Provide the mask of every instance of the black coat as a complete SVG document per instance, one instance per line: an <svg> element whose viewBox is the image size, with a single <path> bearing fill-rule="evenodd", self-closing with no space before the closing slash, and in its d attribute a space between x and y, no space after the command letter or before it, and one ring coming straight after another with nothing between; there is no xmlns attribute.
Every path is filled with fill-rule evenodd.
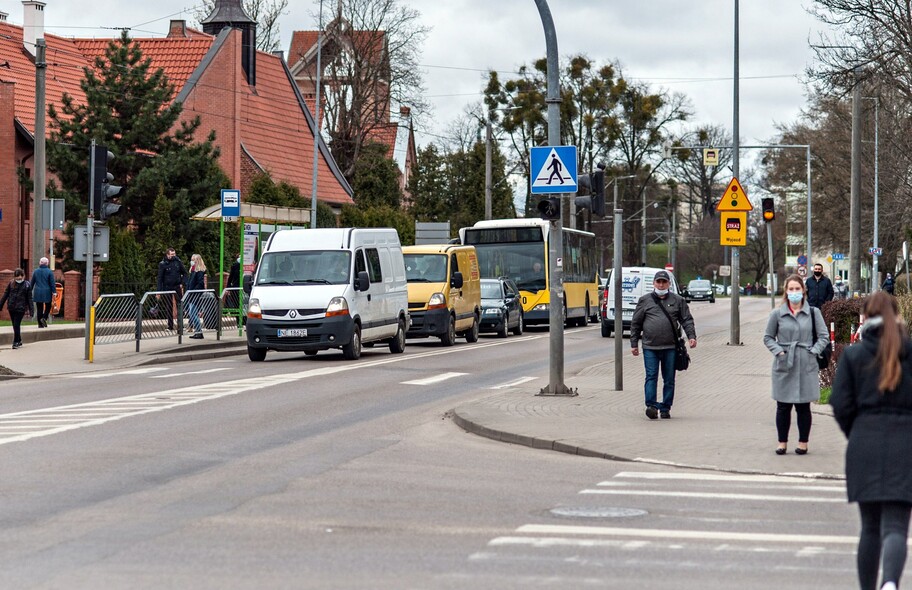
<svg viewBox="0 0 912 590"><path fill-rule="evenodd" d="M912 393L912 341L906 340L901 357L902 379L896 391L881 394L878 390L879 368L875 360L879 338L879 329L866 330L862 341L845 349L840 357L830 400L836 420L848 439L846 454L846 476L848 499L853 502L888 501L912 502Z"/></svg>
<svg viewBox="0 0 912 590"><path fill-rule="evenodd" d="M834 297L834 291L832 283L828 277L822 275L820 279L812 276L805 280L807 291L807 301L814 307L820 308L825 303L831 301Z"/></svg>
<svg viewBox="0 0 912 590"><path fill-rule="evenodd" d="M0 310L7 303L7 309L11 312L16 312L25 313L30 311L32 303L31 294L31 287L29 282L25 280L21 283L17 283L12 279L8 284L3 295L0 299Z"/></svg>
<svg viewBox="0 0 912 590"><path fill-rule="evenodd" d="M170 291L172 290L179 291L182 286L187 275L187 271L179 258L176 256L169 260L167 257L160 261L158 266L157 287L158 291Z"/></svg>

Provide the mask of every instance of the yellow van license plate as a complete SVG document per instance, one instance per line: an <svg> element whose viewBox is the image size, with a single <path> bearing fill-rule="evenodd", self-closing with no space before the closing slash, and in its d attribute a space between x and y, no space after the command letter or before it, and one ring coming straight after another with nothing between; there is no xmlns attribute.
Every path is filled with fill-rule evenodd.
<svg viewBox="0 0 912 590"><path fill-rule="evenodd" d="M278 337L307 337L307 329L278 329Z"/></svg>

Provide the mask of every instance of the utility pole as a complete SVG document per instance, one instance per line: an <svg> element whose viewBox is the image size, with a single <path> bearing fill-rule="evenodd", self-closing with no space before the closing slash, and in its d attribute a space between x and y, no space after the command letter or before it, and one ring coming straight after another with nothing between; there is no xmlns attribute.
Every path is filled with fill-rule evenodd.
<svg viewBox="0 0 912 590"><path fill-rule="evenodd" d="M94 293L93 285L94 279L93 275L94 267L94 213L95 191L95 152L96 142L94 137L91 141L89 160L90 178L87 221L86 226L86 259L84 316L85 326L85 344L84 348L85 360L90 360L91 336L91 311Z"/></svg>
<svg viewBox="0 0 912 590"><path fill-rule="evenodd" d="M647 207L646 202L647 202L646 195L646 187L644 186L642 192L643 200L643 207L641 221L641 261L644 266L648 266L647 261L647 249L646 226L646 211Z"/></svg>
<svg viewBox="0 0 912 590"><path fill-rule="evenodd" d="M739 0L735 0L734 5L734 74L733 79L734 83L733 98L733 137L732 170L735 178L739 177ZM739 247L733 246L731 250L731 276L732 282L730 328L730 340L729 345L736 346L741 345L740 338L739 291L740 282L739 271Z"/></svg>
<svg viewBox="0 0 912 590"><path fill-rule="evenodd" d="M861 189L861 123L862 99L861 86L857 68L855 74L855 84L853 90L852 118L851 153L850 208L849 286L854 291L861 291L860 264L861 213L860 209Z"/></svg>
<svg viewBox="0 0 912 590"><path fill-rule="evenodd" d="M879 136L879 124L878 117L879 97L864 97L865 99L874 101L875 117L874 142L875 151L874 162L874 201L873 236L873 247L876 249L879 245ZM880 289L881 282L879 279L879 256L875 254L872 257L872 272L871 293Z"/></svg>
<svg viewBox="0 0 912 590"><path fill-rule="evenodd" d="M36 39L36 55L35 59L36 75L34 155L34 187L33 191L34 213L32 217L33 235L33 246L32 269L38 269L39 261L45 254L44 228L42 222L42 210L46 192L46 44L44 38ZM51 268L55 267L51 261Z"/></svg>
<svg viewBox="0 0 912 590"><path fill-rule="evenodd" d="M492 133L492 127L489 113L485 122L486 133L485 168L485 219L488 220L492 219L492 151L492 144L493 140Z"/></svg>
<svg viewBox="0 0 912 590"><path fill-rule="evenodd" d="M313 155L312 178L311 218L310 227L312 229L317 227L317 195L318 173L318 161L319 143L321 139L320 111L321 95L321 72L322 26L322 16L323 0L320 0L319 6L316 73L315 78L315 103L314 146Z"/></svg>

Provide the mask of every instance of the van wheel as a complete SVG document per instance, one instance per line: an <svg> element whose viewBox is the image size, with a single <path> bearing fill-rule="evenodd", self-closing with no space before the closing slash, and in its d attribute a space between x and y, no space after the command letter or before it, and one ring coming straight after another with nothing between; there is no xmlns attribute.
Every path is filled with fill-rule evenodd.
<svg viewBox="0 0 912 590"><path fill-rule="evenodd" d="M608 322L603 320L601 323L601 336L607 338L611 336L612 330L611 326Z"/></svg>
<svg viewBox="0 0 912 590"><path fill-rule="evenodd" d="M304 352L305 356L313 356L317 355L318 351L316 350L305 350Z"/></svg>
<svg viewBox="0 0 912 590"><path fill-rule="evenodd" d="M513 330L513 334L519 336L523 335L524 321L522 313L520 311L519 321L518 319L517 325Z"/></svg>
<svg viewBox="0 0 912 590"><path fill-rule="evenodd" d="M466 341L469 343L476 343L479 339L479 335L480 329L478 316L476 315L474 318L472 328L467 332L465 334Z"/></svg>
<svg viewBox="0 0 912 590"><path fill-rule="evenodd" d="M248 345L247 350L249 359L254 362L261 362L265 360L267 352L267 349L263 348L253 348Z"/></svg>
<svg viewBox="0 0 912 590"><path fill-rule="evenodd" d="M342 347L343 357L349 360L356 360L360 358L362 349L361 336L361 328L356 323L350 342Z"/></svg>
<svg viewBox="0 0 912 590"><path fill-rule="evenodd" d="M389 341L389 348L391 353L403 353L405 349L406 333L405 322L401 318L398 323L397 333L394 338Z"/></svg>
<svg viewBox="0 0 912 590"><path fill-rule="evenodd" d="M441 342L443 346L453 346L456 340L455 319L453 316L450 316L449 321L446 332L441 336Z"/></svg>
<svg viewBox="0 0 912 590"><path fill-rule="evenodd" d="M509 319L509 315L508 313L504 319L502 328L496 333L502 338L507 338L509 335L508 329Z"/></svg>

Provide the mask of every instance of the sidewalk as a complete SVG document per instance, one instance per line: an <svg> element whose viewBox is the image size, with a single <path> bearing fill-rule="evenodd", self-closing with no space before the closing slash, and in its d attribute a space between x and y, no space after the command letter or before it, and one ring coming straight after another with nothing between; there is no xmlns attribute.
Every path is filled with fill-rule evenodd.
<svg viewBox="0 0 912 590"><path fill-rule="evenodd" d="M692 361L689 371L677 373L675 399L671 420L650 420L644 415L643 358L630 355L628 341L624 341L623 391L614 391L614 339L604 339L606 361L565 376L565 384L579 392L577 397L535 396L548 382L523 384L454 408L454 421L467 431L501 441L574 454L620 460L681 466L729 472L813 476L844 480L844 455L846 443L827 405L812 404L813 422L807 456L797 456L793 451L797 443L797 428L793 414L788 454L776 456L775 402L771 398L771 355L761 341L766 319L741 325L742 346L728 346L729 332L701 336L697 348L691 351Z"/></svg>
<svg viewBox="0 0 912 590"><path fill-rule="evenodd" d="M94 362L90 363L85 358L84 326L80 324L52 324L40 330L34 322L25 321L22 327L23 347L15 350L11 349L12 339L12 326L0 327L0 380L23 377L37 377L63 374L110 370L146 365L178 362L246 354L246 338L235 329L223 331L221 340L216 340L215 332L206 331L203 340L189 339L186 333L179 345L176 335L166 338L142 340L137 354L135 340L94 346Z"/></svg>

